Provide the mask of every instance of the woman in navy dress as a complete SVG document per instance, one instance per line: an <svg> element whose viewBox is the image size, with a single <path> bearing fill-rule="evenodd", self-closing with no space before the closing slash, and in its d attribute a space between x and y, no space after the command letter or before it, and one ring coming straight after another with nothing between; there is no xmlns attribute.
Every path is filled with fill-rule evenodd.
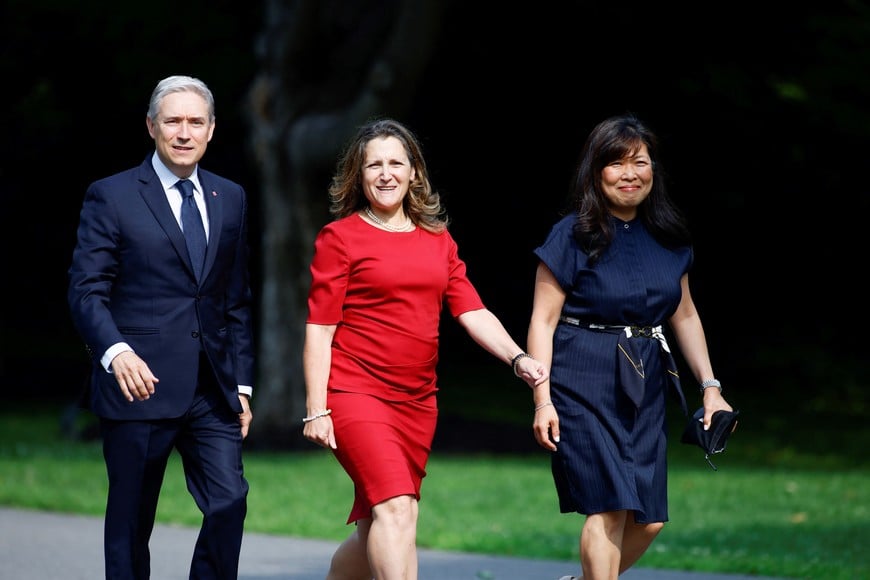
<svg viewBox="0 0 870 580"><path fill-rule="evenodd" d="M528 339L529 354L550 366L550 380L535 389L534 433L539 444L552 452L552 471L561 513L583 513L586 517L580 537L580 561L584 580L614 579L640 559L668 519L665 410L668 391L672 384L686 407L663 325L668 325L686 362L702 389L705 427L716 410L733 410L721 395L721 386L714 377L702 324L690 294L688 275L694 257L686 224L667 193L658 161L656 136L633 115L609 118L594 128L583 148L573 185L571 212L556 223L543 244L534 251L539 259Z"/></svg>

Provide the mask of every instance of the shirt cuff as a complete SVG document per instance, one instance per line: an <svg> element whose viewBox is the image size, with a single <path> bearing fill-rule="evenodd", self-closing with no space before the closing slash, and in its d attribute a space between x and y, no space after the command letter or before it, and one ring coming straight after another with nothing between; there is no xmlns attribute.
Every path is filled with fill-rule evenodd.
<svg viewBox="0 0 870 580"><path fill-rule="evenodd" d="M122 352L128 351L133 352L133 350L126 342L119 342L110 347L101 358L101 364L108 373L113 373L111 366L111 363L116 356Z"/></svg>
<svg viewBox="0 0 870 580"><path fill-rule="evenodd" d="M245 395L251 398L253 389L252 386L243 385L239 385L238 387L238 391L240 395Z"/></svg>

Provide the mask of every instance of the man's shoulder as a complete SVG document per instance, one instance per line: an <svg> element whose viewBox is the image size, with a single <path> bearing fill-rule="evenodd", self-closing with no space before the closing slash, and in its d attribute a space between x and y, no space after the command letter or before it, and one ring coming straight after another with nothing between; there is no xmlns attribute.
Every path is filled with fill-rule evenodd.
<svg viewBox="0 0 870 580"><path fill-rule="evenodd" d="M241 184L227 177L215 173L199 166L198 171L200 182L206 181L224 187L232 187L241 189L242 188Z"/></svg>
<svg viewBox="0 0 870 580"><path fill-rule="evenodd" d="M220 195L225 196L227 195L236 196L243 199L246 195L244 188L240 183L207 170L200 167L198 169L198 176L201 185L206 192L211 191L214 196Z"/></svg>
<svg viewBox="0 0 870 580"><path fill-rule="evenodd" d="M147 181L156 175L148 159L139 165L122 170L95 180L90 186L95 187L115 184L128 181Z"/></svg>

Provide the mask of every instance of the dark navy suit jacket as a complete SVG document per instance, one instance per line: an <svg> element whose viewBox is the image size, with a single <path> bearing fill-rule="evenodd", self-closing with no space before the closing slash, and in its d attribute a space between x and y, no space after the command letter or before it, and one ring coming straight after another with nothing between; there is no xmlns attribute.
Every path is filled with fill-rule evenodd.
<svg viewBox="0 0 870 580"><path fill-rule="evenodd" d="M254 365L247 239L247 200L243 187L199 167L198 176L204 193L209 219L208 247L201 282L197 282L188 255L184 236L173 214L162 185L153 168L150 155L140 166L97 181L88 186L80 218L77 241L69 274L68 300L74 324L94 359L88 396L89 408L100 417L119 420L177 418L189 408L197 383L197 368L202 346L213 369L217 382L232 410L243 412L238 398L238 385L253 385ZM122 396L113 374L106 372L99 359L112 344L127 342L157 376L156 392L148 400L129 402Z"/></svg>

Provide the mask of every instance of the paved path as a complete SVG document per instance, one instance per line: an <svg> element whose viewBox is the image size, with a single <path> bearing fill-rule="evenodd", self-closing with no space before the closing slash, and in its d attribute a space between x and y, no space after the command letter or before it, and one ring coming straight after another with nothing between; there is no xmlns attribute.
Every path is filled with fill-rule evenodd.
<svg viewBox="0 0 870 580"><path fill-rule="evenodd" d="M102 580L104 575L102 551L102 518L6 508L0 508L0 580ZM246 533L242 549L239 580L323 580L333 551L338 546L335 542ZM420 580L557 580L563 575L579 572L574 562L503 557L420 549L419 554ZM191 528L157 525L152 538L152 580L187 580L187 570L197 531ZM757 576L729 575L640 569L632 569L621 577L627 580L760 580Z"/></svg>

